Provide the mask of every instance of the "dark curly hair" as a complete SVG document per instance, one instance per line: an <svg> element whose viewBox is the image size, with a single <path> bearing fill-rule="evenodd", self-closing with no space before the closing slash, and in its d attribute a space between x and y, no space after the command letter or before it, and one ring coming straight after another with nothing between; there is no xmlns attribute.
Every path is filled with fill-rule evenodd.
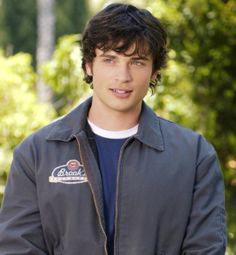
<svg viewBox="0 0 236 255"><path fill-rule="evenodd" d="M126 4L115 3L107 6L93 17L88 23L82 36L81 44L82 58L82 67L84 71L84 80L88 83L92 83L93 77L86 74L86 70L85 67L86 63L91 63L96 56L95 52L96 48L100 49L104 51L113 50L120 53L125 53L134 43L135 47L133 54L144 55L151 54L153 59L153 73L157 71L157 76L155 80L150 81L150 85L151 89L154 89L161 77L160 69L164 67L166 63L167 54L166 45L167 37L164 29L159 20L155 17L147 10L143 9L139 9L132 5Z"/></svg>

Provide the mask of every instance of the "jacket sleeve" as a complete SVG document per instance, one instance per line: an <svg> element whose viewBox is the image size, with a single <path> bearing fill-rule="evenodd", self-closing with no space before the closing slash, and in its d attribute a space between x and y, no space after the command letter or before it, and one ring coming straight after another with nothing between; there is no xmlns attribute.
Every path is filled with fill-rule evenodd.
<svg viewBox="0 0 236 255"><path fill-rule="evenodd" d="M224 255L226 247L226 225L224 193L224 185L223 178L216 153L213 147L202 138L200 142L197 158L196 172L194 189L193 190L192 206L185 237L182 248L182 255Z"/></svg>
<svg viewBox="0 0 236 255"><path fill-rule="evenodd" d="M38 206L37 197L35 178L34 174L27 159L25 158L30 158L30 154L28 157L23 157L21 153L23 150L19 150L14 153L14 157L8 179L4 195L2 206L0 213L0 254L3 255L15 254L22 255L32 254L37 255L46 255L47 253L43 236L39 210Z"/></svg>

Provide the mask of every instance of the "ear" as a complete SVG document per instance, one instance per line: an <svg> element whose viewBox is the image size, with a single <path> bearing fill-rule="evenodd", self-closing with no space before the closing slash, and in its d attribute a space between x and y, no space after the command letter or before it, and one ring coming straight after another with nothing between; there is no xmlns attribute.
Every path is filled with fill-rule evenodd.
<svg viewBox="0 0 236 255"><path fill-rule="evenodd" d="M157 78L158 72L157 70L156 72L154 72L151 76L151 80L155 80Z"/></svg>
<svg viewBox="0 0 236 255"><path fill-rule="evenodd" d="M161 71L157 70L151 75L151 80L156 80L156 77L157 79L160 75L160 72Z"/></svg>
<svg viewBox="0 0 236 255"><path fill-rule="evenodd" d="M89 76L93 76L92 67L92 63L86 63L85 66L86 70L86 74Z"/></svg>

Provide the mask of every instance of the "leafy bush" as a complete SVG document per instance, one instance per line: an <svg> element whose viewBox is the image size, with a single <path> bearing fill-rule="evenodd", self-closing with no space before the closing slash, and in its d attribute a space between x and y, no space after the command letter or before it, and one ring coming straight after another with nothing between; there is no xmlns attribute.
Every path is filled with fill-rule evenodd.
<svg viewBox="0 0 236 255"><path fill-rule="evenodd" d="M80 35L67 35L60 38L57 46L53 55L52 59L46 63L42 67L42 75L45 83L49 85L53 90L55 95L54 102L54 106L57 111L58 115L64 114L69 110L77 103L79 99L87 94L89 86L83 81L83 72L81 66L81 53L79 43Z"/></svg>
<svg viewBox="0 0 236 255"><path fill-rule="evenodd" d="M0 56L0 117L1 121L0 138L0 199L4 190L4 186L12 157L12 151L17 144L25 137L35 130L49 122L55 115L55 112L51 105L39 103L37 100L35 89L35 74L31 66L31 56L28 54L20 53L10 57L5 57L1 51Z"/></svg>

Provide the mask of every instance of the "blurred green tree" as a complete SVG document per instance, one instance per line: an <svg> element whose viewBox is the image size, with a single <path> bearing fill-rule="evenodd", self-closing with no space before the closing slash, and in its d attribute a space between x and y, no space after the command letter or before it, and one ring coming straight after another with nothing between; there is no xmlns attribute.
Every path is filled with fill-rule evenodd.
<svg viewBox="0 0 236 255"><path fill-rule="evenodd" d="M29 0L22 1L14 0L1 0L1 12L0 35L1 33L0 42L0 47L4 48L8 55L21 51L28 52L35 55L36 35L36 2Z"/></svg>
<svg viewBox="0 0 236 255"><path fill-rule="evenodd" d="M20 51L31 53L33 57L33 62L35 63L36 42L37 30L37 12L36 1L28 0L21 1L15 0L0 0L0 47L4 48L4 50L8 52L8 55L16 53ZM60 0L56 0L56 39L60 36L65 34L78 33L82 32L84 26L86 22L89 15L89 9L88 2L84 0L70 0L64 1Z"/></svg>
<svg viewBox="0 0 236 255"><path fill-rule="evenodd" d="M66 34L74 34L81 33L83 30L88 18L90 14L90 9L88 3L88 1L82 0L69 0L65 1L61 0L56 0L56 18L57 16L56 23L56 38L58 38Z"/></svg>
<svg viewBox="0 0 236 255"><path fill-rule="evenodd" d="M55 97L53 105L57 112L58 116L64 114L70 110L82 97L87 95L88 90L89 86L83 82L83 72L81 66L81 53L79 44L80 36L81 35L76 34L72 35L67 35L60 38L57 45L53 55L52 59L43 65L41 71L44 82L49 85L52 89Z"/></svg>
<svg viewBox="0 0 236 255"><path fill-rule="evenodd" d="M35 75L31 63L31 56L28 54L20 53L10 57L4 57L2 50L0 53L0 117L1 121L0 138L0 201L2 195L9 167L12 157L12 149L24 138L35 130L48 123L55 116L55 112L51 105L47 104L38 103L36 98L35 87Z"/></svg>

